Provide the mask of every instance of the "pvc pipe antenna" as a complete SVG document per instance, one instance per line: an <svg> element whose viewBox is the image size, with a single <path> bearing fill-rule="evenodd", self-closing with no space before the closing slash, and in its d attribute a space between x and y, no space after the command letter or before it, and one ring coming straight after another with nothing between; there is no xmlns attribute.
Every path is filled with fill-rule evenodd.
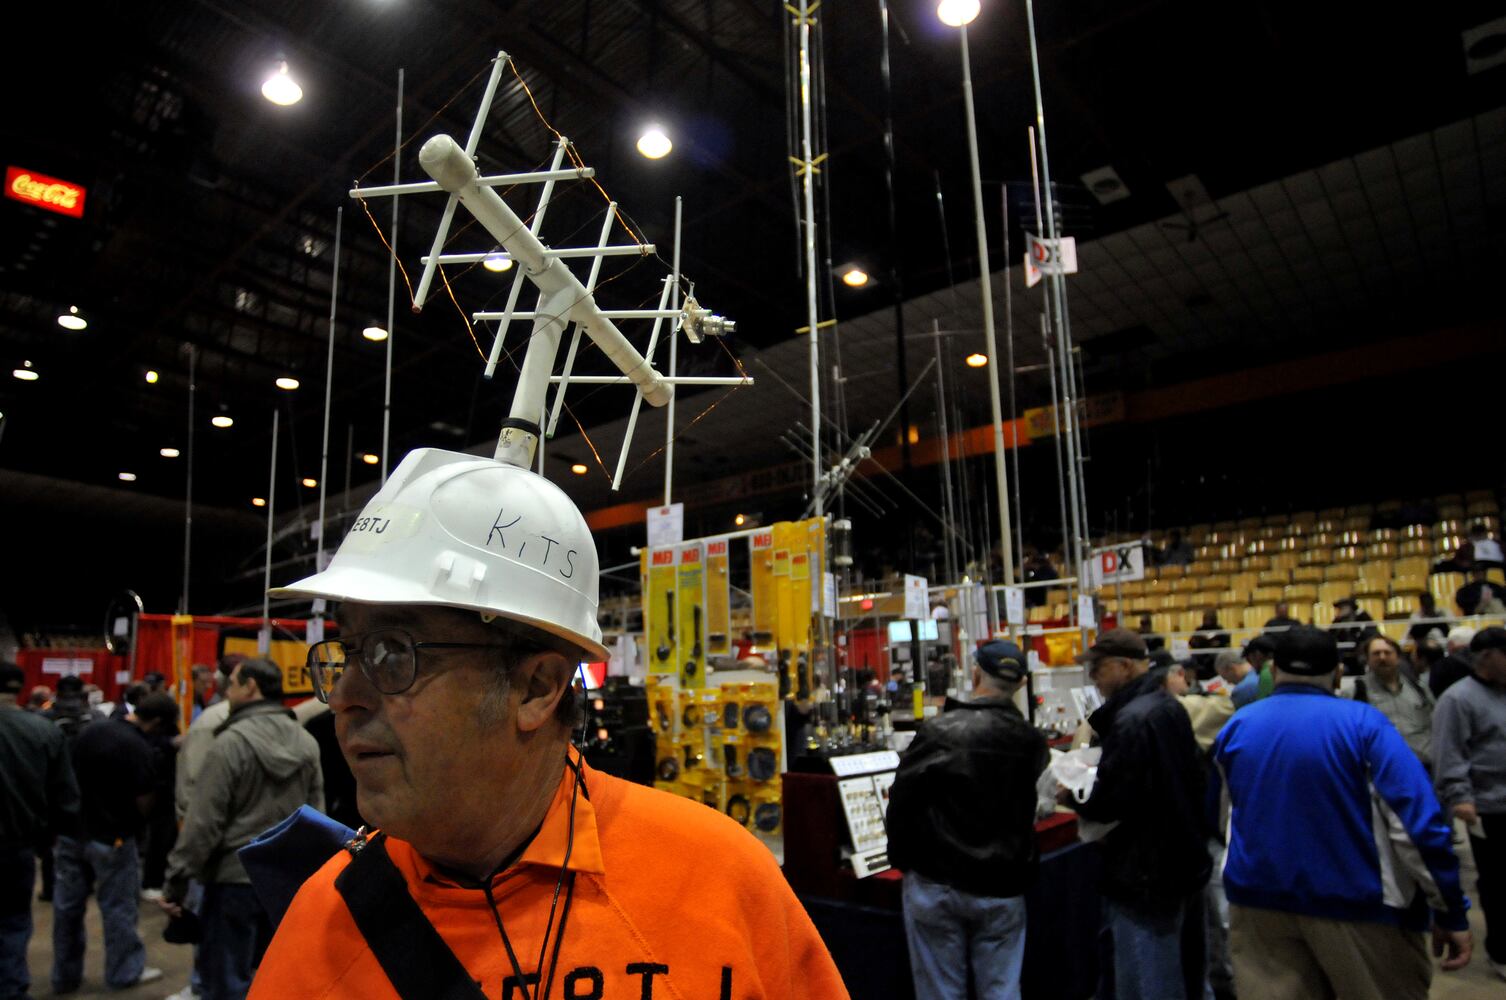
<svg viewBox="0 0 1506 1000"><path fill-rule="evenodd" d="M493 378L500 358L501 350L525 277L523 268L519 268L515 274L504 311L497 317L499 324L487 360L483 376L489 380ZM551 197L554 182L548 179L542 188L539 203L527 230L536 237L539 231ZM568 139L561 137L557 143L550 170L557 170L568 146ZM494 236L501 242L501 237L493 231Z"/></svg>
<svg viewBox="0 0 1506 1000"><path fill-rule="evenodd" d="M682 197L676 196L674 210L671 297L671 307L678 312L682 240ZM666 409L666 437L665 452L664 505L668 506L672 502L673 456L675 418L675 400L672 395ZM677 367L677 350L679 325L677 320L671 320L668 371L669 378L675 377Z"/></svg>
<svg viewBox="0 0 1506 1000"><path fill-rule="evenodd" d="M330 427L332 407L332 393L337 311L338 287L343 221L343 205L337 208L337 214L332 269L328 338L327 361L321 460L319 479L318 532L316 555L316 572L322 572L325 567L326 502L327 488Z"/></svg>
<svg viewBox="0 0 1506 1000"><path fill-rule="evenodd" d="M553 408L548 421L546 437L552 438L555 433L565 394L568 388L569 383L582 334L581 325L576 323L574 329L563 370L555 393ZM609 202L599 237L597 247L598 251L603 250L606 246L615 217L616 209L616 201ZM604 257L598 254L593 259L586 287L588 292L594 295Z"/></svg>
<svg viewBox="0 0 1506 1000"><path fill-rule="evenodd" d="M1006 182L1001 188L1003 251L1006 264L1005 297L1005 339L1006 363L1009 374L1009 413L1014 439L1010 451L1017 551L1021 559L1025 550L1023 531L1024 516L1021 495L1019 467L1019 449L1017 415L1017 375L1014 356L1012 299L1012 282L1009 277L1011 262L1009 236L1008 187Z"/></svg>
<svg viewBox="0 0 1506 1000"><path fill-rule="evenodd" d="M390 435L392 382L395 334L395 308L399 199L393 198L391 232L389 242L389 268L386 353L384 377L384 391L381 460L381 483L385 484L388 475ZM394 185L398 182L400 175L402 140L402 112L404 88L404 68L398 68L395 141L393 160L393 173Z"/></svg>
<svg viewBox="0 0 1506 1000"><path fill-rule="evenodd" d="M420 312L425 304L440 253L448 236L458 199L452 192L448 197L429 255L424 260L424 268L414 296L413 312ZM488 116L501 75L510 58L505 51L499 51L494 58L492 68L481 103L464 148L467 156L474 158L484 124Z"/></svg>

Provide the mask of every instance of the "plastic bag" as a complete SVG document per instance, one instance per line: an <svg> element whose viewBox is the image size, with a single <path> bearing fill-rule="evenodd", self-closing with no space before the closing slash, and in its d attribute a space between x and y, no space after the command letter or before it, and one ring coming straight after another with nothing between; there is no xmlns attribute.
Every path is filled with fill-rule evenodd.
<svg viewBox="0 0 1506 1000"><path fill-rule="evenodd" d="M1043 793L1042 787L1049 781L1052 786L1050 792L1053 802L1055 798L1055 785L1060 785L1070 790L1074 799L1079 803L1087 801L1096 783L1098 766L1101 755L1101 747L1086 747L1066 752L1051 750L1051 763L1038 782L1038 797ZM1079 817L1078 824L1079 836L1082 841L1089 842L1100 840L1117 826L1119 822L1101 823Z"/></svg>

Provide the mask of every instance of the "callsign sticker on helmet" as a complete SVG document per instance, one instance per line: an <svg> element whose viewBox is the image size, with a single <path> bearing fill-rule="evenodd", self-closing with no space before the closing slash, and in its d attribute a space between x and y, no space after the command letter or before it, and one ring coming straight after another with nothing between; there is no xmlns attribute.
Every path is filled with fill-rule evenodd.
<svg viewBox="0 0 1506 1000"><path fill-rule="evenodd" d="M531 625L578 646L587 659L607 659L596 617L598 600L598 560L593 538L579 510L558 487L529 470L472 455L423 448L408 454L354 523L325 571L270 592L275 597L302 597L379 604L441 605L473 610Z"/></svg>

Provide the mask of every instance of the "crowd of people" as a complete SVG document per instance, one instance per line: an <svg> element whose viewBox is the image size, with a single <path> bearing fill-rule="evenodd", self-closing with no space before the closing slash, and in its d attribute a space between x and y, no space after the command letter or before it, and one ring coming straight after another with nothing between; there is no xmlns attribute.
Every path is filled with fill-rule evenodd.
<svg viewBox="0 0 1506 1000"><path fill-rule="evenodd" d="M194 668L192 723L180 733L181 710L159 673L150 673L116 704L101 702L99 690L73 676L60 677L55 689L33 689L21 704L24 673L12 663L0 664L0 771L8 776L0 800L0 866L6 890L0 924L0 998L25 997L32 982L25 954L32 930L32 894L39 861L42 873L39 901L53 905L50 986L55 996L77 991L83 982L86 908L92 895L103 925L104 986L117 991L163 979L162 969L150 966L139 928L139 900L154 901L172 916L168 939L195 945L192 981L178 997L243 998L270 930L235 852L301 805L324 808L320 749L282 702L283 671L270 661L231 655L220 661L218 674L207 666Z"/></svg>
<svg viewBox="0 0 1506 1000"><path fill-rule="evenodd" d="M1358 671L1347 675L1336 631L1283 622L1238 649L1218 648L1211 662L1175 660L1155 636L1120 627L1102 632L1081 659L1104 702L1086 721L1078 741L1099 748L1095 783L1086 799L1060 786L1056 803L1074 810L1102 853L1101 995L1130 1000L1339 997L1402 1000L1426 998L1434 972L1426 937L1447 972L1467 966L1474 949L1456 849L1456 824L1465 830L1478 875L1475 897L1489 932L1483 950L1495 975L1506 976L1506 629L1453 627L1441 647L1430 632L1407 647L1371 629L1352 650ZM923 1000L966 997L966 969L989 997L1017 997L1025 927L1020 888L1037 859L1030 831L1044 807L1037 794L1045 747L1014 704L1026 656L1012 643L994 640L976 653L974 699L925 724L903 760L890 797L891 858L905 873L905 903L916 995Z"/></svg>

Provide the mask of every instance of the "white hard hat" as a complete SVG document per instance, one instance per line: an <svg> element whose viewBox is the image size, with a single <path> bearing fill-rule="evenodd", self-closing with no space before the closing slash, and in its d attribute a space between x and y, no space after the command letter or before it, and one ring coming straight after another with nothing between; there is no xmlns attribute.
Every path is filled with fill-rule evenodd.
<svg viewBox="0 0 1506 1000"><path fill-rule="evenodd" d="M607 660L596 615L598 603L598 559L593 539L581 513L558 487L530 470L471 455L435 449L420 449L409 453L363 510L324 571L270 592L273 597L302 597L378 604L437 605L467 609L533 626L580 648L587 659Z"/></svg>

